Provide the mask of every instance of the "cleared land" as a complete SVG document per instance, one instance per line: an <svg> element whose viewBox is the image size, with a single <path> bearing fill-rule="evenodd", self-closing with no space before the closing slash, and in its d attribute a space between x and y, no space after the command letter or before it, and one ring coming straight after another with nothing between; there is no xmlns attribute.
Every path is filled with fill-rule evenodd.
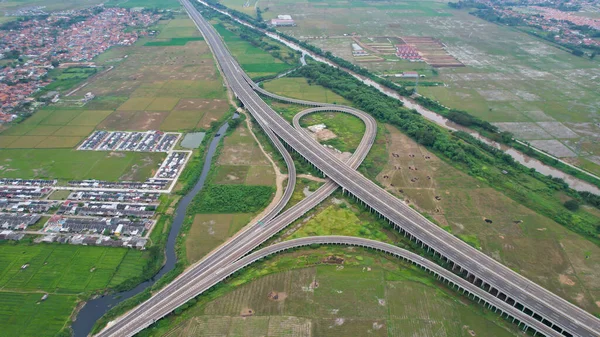
<svg viewBox="0 0 600 337"><path fill-rule="evenodd" d="M392 127L388 127L387 142L388 160L376 179L391 192L423 212L428 214L439 224L492 257L546 288L593 313L600 312L598 305L597 281L600 276L600 247L551 220L532 211L491 188L487 184L459 171L441 160ZM596 214L597 210L585 208L577 212ZM564 196L557 194L556 198L563 200Z"/></svg>
<svg viewBox="0 0 600 337"><path fill-rule="evenodd" d="M399 61L395 55L385 56L386 62L365 62L359 64L379 73L398 73L408 70L415 70L427 76L418 87L418 93L438 100L446 106L465 110L490 122L499 123L501 128L519 134L518 130L529 128L542 129L531 138L542 141L557 140L575 153L575 157L567 156L568 161L600 173L600 148L595 140L599 132L597 112L600 108L597 94L600 90L597 79L600 74L599 61L575 56L527 34L511 28L490 23L470 15L467 10L452 10L445 2L431 1L376 2L327 0L315 2L303 2L260 0L260 8L270 8L263 16L268 19L282 13L292 14L298 27L282 27L278 29L315 45L338 56L354 62L350 46L352 39L342 35L356 33L364 42L373 37L431 37L443 44L446 52L466 66L461 68L442 68L435 70L424 62ZM547 151L562 157L561 148L548 143ZM444 82L447 86L426 86L428 82ZM561 127L545 126L543 122L554 122Z"/></svg>

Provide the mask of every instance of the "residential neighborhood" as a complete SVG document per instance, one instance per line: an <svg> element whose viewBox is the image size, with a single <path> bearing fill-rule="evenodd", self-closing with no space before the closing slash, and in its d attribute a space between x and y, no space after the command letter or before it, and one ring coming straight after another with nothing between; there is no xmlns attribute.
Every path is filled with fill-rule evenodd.
<svg viewBox="0 0 600 337"><path fill-rule="evenodd" d="M147 33L147 31L127 30L128 27L145 28L155 23L161 16L152 12L121 8L107 8L98 6L86 9L39 16L29 16L22 20L10 22L0 26L0 122L8 122L16 118L17 107L35 102L30 96L51 82L47 75L49 71L67 62L71 66L79 66L94 67L93 63L79 63L88 61L115 45L130 45L136 42L139 36Z"/></svg>

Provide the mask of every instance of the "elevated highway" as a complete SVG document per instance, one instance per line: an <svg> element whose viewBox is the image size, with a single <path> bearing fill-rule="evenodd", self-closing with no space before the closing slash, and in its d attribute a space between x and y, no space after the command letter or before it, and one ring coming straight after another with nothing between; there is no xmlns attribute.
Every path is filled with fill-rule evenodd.
<svg viewBox="0 0 600 337"><path fill-rule="evenodd" d="M187 0L182 3L203 34L209 44L230 87L243 104L265 130L270 130L285 143L318 168L333 181L327 183L311 196L262 226L253 226L226 246L227 253L224 258L217 260L211 255L185 273L146 302L121 318L110 327L101 332L100 336L130 336L208 288L211 282L217 282L224 278L230 265L238 263L243 256L324 199L338 184L346 192L360 200L425 249L447 261L469 282L487 293L488 303L494 298L522 312L522 321L530 328L550 336L578 336L583 337L600 335L600 321L588 313L555 295L507 268L443 230L354 170L355 165L343 163L301 131L294 128L269 107L254 91L255 87L248 82L243 71L231 56L218 35ZM546 325L551 331L536 328L539 323ZM310 238L316 242L320 238Z"/></svg>

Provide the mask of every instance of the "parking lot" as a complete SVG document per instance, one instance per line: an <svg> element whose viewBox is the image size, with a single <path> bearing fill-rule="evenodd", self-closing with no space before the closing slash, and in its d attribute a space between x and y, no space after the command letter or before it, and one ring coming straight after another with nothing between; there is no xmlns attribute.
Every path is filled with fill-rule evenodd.
<svg viewBox="0 0 600 337"><path fill-rule="evenodd" d="M119 218L87 217L83 218L75 217L67 217L59 215L54 215L46 224L43 229L44 232L67 233L85 233L110 234L118 236L124 235L129 236L141 236L145 230L150 229L155 221L147 219L133 219Z"/></svg>
<svg viewBox="0 0 600 337"><path fill-rule="evenodd" d="M58 180L51 180L29 179L18 179L0 178L0 186L51 186L56 184Z"/></svg>
<svg viewBox="0 0 600 337"><path fill-rule="evenodd" d="M47 195L52 191L52 187L24 187L4 186L0 186L0 199L32 199L41 198Z"/></svg>
<svg viewBox="0 0 600 337"><path fill-rule="evenodd" d="M71 193L68 197L69 200L86 200L97 201L120 202L132 202L155 203L157 202L160 195L159 193L137 192L129 192L95 191L76 191Z"/></svg>
<svg viewBox="0 0 600 337"><path fill-rule="evenodd" d="M157 204L128 203L114 202L97 202L93 201L81 202L66 200L60 207L57 214L68 215L93 216L129 217L144 218L150 218L154 215Z"/></svg>
<svg viewBox="0 0 600 337"><path fill-rule="evenodd" d="M67 182L71 186L77 187L94 188L126 189L137 190L164 190L172 182L169 180L157 179L151 178L144 182L122 181L117 182L94 180L74 180Z"/></svg>
<svg viewBox="0 0 600 337"><path fill-rule="evenodd" d="M171 151L181 136L181 133L165 133L160 131L152 130L151 131L139 132L115 131L111 132L107 131L96 131L86 138L78 149L79 150L112 151L127 151L150 152L167 152Z"/></svg>
<svg viewBox="0 0 600 337"><path fill-rule="evenodd" d="M180 152L174 151L170 152L166 159L164 160L154 178L172 179L176 178L181 169L182 170L191 154L190 152Z"/></svg>

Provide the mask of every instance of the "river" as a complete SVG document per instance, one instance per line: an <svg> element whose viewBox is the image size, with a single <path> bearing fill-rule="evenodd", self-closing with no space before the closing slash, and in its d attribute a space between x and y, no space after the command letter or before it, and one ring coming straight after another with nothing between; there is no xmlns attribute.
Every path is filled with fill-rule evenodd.
<svg viewBox="0 0 600 337"><path fill-rule="evenodd" d="M84 337L88 336L97 320L101 318L109 310L119 303L140 293L152 285L159 279L174 268L177 261L175 246L177 238L185 217L187 208L193 199L203 188L207 175L210 170L213 157L217 147L221 139L227 130L229 125L226 121L219 129L216 136L212 139L208 149L200 177L192 189L179 201L171 227L166 246L166 261L157 274L150 279L142 283L130 290L113 294L102 296L88 301L85 305L78 313L75 320L71 326L75 337ZM237 112L232 118L238 118Z"/></svg>

